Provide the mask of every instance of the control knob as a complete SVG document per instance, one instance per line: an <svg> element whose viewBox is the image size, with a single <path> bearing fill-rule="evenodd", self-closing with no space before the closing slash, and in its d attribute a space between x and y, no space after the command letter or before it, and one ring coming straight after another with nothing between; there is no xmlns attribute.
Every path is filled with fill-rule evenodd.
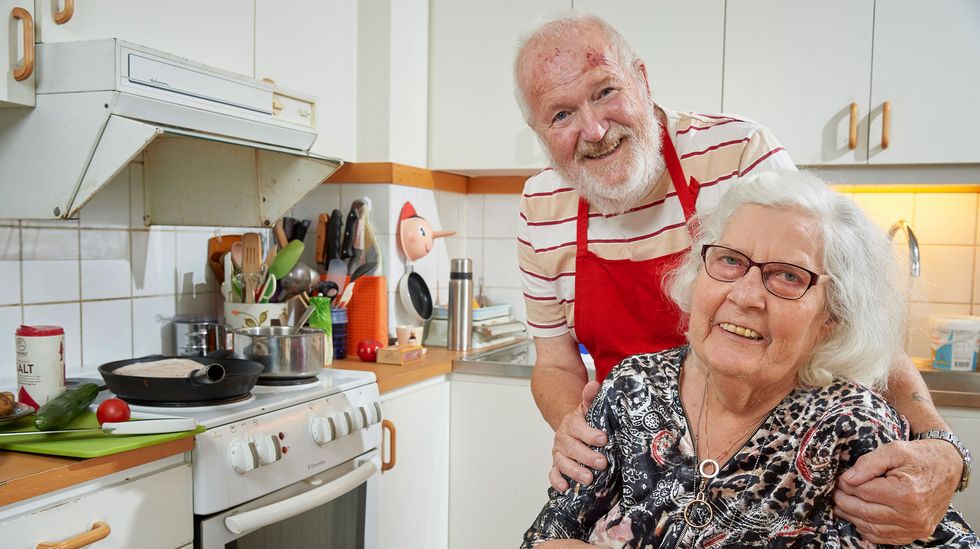
<svg viewBox="0 0 980 549"><path fill-rule="evenodd" d="M233 442L229 448L229 460L233 470L240 474L243 474L258 467L259 465L259 456L255 444L246 439Z"/></svg>
<svg viewBox="0 0 980 549"><path fill-rule="evenodd" d="M264 433L256 433L254 447L255 447L259 462L263 465L268 465L282 458L282 450L279 439L275 435L271 435Z"/></svg>

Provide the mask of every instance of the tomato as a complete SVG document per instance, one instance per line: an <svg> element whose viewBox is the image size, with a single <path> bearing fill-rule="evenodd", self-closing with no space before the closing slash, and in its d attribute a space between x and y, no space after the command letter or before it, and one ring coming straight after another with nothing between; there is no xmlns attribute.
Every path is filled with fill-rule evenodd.
<svg viewBox="0 0 980 549"><path fill-rule="evenodd" d="M129 405L124 401L117 398L111 398L102 402L97 409L97 419L100 425L105 423L122 422L129 421L131 415Z"/></svg>
<svg viewBox="0 0 980 549"><path fill-rule="evenodd" d="M376 340L369 340L361 340L357 346L357 355L362 361L371 362L375 362L377 359L377 350L385 346L384 344Z"/></svg>

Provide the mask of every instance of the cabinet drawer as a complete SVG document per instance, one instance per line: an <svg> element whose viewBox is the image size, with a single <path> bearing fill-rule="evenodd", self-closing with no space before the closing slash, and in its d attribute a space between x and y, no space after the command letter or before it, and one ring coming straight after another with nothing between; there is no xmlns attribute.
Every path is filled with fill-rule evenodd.
<svg viewBox="0 0 980 549"><path fill-rule="evenodd" d="M96 521L106 522L111 530L108 536L88 547L103 549L117 548L170 549L186 546L193 538L192 489L191 465L187 463L148 476L120 483L99 491L49 505L34 512L13 518L0 524L5 547L12 549L34 549L38 543L64 541L88 532Z"/></svg>

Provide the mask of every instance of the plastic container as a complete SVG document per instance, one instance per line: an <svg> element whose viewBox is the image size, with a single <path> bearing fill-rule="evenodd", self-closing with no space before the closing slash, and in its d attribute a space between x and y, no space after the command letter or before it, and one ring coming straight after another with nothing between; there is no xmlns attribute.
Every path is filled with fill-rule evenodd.
<svg viewBox="0 0 980 549"><path fill-rule="evenodd" d="M348 323L347 309L333 309L331 313L332 329L333 355L335 359L342 359L346 357L346 343Z"/></svg>
<svg viewBox="0 0 980 549"><path fill-rule="evenodd" d="M65 388L64 331L61 326L33 326L21 325L15 331L16 364L17 370L17 400L36 409L63 392Z"/></svg>
<svg viewBox="0 0 980 549"><path fill-rule="evenodd" d="M351 299L347 306L346 349L351 356L356 356L357 344L364 340L377 340L387 345L388 339L388 290L386 278L381 276L362 276L356 280Z"/></svg>
<svg viewBox="0 0 980 549"><path fill-rule="evenodd" d="M308 320L308 324L323 331L325 342L324 359L323 363L324 367L331 365L334 358L333 339L332 335L333 325L332 319L333 315L333 311L331 308L331 297L310 297L310 305L316 308Z"/></svg>
<svg viewBox="0 0 980 549"><path fill-rule="evenodd" d="M931 338L933 353L933 367L937 369L959 371L976 371L978 340L980 336L980 317L964 315L943 315L931 317Z"/></svg>

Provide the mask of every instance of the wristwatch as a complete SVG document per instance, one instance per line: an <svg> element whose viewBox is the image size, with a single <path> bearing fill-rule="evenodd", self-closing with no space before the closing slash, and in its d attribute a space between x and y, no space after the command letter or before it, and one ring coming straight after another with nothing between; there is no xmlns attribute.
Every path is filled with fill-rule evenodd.
<svg viewBox="0 0 980 549"><path fill-rule="evenodd" d="M947 441L954 446L963 458L963 467L961 479L956 492L963 492L967 487L969 483L971 464L972 461L970 451L963 445L958 437L951 432L940 430L929 430L929 431L918 433L914 435L913 440L935 439Z"/></svg>

